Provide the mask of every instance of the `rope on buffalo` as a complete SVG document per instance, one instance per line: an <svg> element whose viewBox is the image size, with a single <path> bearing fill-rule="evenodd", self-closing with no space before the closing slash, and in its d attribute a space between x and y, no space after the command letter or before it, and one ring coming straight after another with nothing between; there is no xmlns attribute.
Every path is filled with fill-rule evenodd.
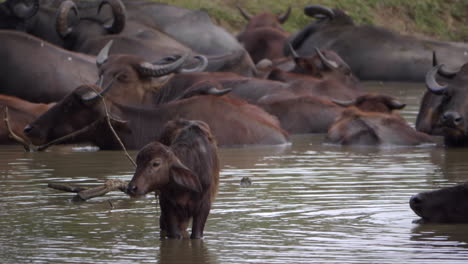
<svg viewBox="0 0 468 264"><path fill-rule="evenodd" d="M9 137L17 142L23 146L26 151L31 152L31 144L29 144L22 138L15 134L11 128L9 120L9 113L8 106L4 106L4 121L6 125L9 135Z"/></svg>

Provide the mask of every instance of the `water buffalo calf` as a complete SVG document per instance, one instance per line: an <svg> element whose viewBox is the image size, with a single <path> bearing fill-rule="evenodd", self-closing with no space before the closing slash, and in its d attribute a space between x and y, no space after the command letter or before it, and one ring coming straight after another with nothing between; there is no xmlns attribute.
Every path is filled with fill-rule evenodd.
<svg viewBox="0 0 468 264"><path fill-rule="evenodd" d="M419 223L429 222L448 223L468 223L468 204L464 201L468 201L468 182L436 190L420 193L411 197L409 203L410 207L416 214L422 218Z"/></svg>
<svg viewBox="0 0 468 264"><path fill-rule="evenodd" d="M200 121L177 120L168 122L160 139L161 143L157 142L150 143L141 149L137 156L137 168L128 188L128 193L133 196L143 195L156 190L160 191L159 201L161 210L160 227L169 238L181 238L189 223L189 219L193 217L191 239L197 239L202 237L205 224L210 211L211 205L217 193L219 181L219 163L216 143L207 124Z"/></svg>

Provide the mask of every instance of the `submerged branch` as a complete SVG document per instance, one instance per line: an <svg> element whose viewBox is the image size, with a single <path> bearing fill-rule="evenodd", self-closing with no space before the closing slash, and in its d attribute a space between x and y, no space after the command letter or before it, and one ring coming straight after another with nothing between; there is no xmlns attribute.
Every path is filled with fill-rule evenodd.
<svg viewBox="0 0 468 264"><path fill-rule="evenodd" d="M76 186L64 183L49 183L47 187L62 191L69 192L77 193L73 200L74 201L85 201L92 198L96 197L103 196L109 192L116 191L120 191L127 194L127 190L128 182L120 180L113 179L111 180L107 180L103 185L96 187L89 188L85 188L80 186Z"/></svg>

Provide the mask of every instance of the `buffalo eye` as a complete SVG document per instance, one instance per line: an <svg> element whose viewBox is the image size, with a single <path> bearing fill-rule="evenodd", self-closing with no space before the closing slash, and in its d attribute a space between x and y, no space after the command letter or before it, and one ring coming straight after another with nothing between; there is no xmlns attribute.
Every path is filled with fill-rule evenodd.
<svg viewBox="0 0 468 264"><path fill-rule="evenodd" d="M129 80L129 76L126 74L124 74L120 73L122 74L118 74L116 78L117 78L118 82L119 81L125 82Z"/></svg>
<svg viewBox="0 0 468 264"><path fill-rule="evenodd" d="M153 161L152 164L153 167L159 167L160 166L160 162L158 161Z"/></svg>

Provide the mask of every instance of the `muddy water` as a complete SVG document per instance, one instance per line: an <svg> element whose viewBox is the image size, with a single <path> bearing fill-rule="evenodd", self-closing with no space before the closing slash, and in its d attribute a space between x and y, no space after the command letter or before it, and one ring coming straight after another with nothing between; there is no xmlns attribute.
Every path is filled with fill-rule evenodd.
<svg viewBox="0 0 468 264"><path fill-rule="evenodd" d="M57 147L45 153L24 153L20 148L1 146L0 151L0 263L429 263L468 263L468 225L420 225L411 223L417 218L408 207L408 197L418 192L459 183L468 179L468 149L445 149L436 147L380 149L374 148L346 148L322 144L323 135L303 135L293 137L293 145L278 147L263 147L221 150L222 172L220 190L207 224L204 240L160 240L158 224L159 212L155 199L149 195L145 199L132 200L117 192L82 203L71 203L72 195L48 189L46 183L58 181L94 186L108 179L130 180L133 171L131 165L120 152L93 151L87 148ZM409 106L402 112L409 122L414 122L423 88L419 85L383 84L369 84L369 90L395 95ZM239 184L243 176L251 177L253 185L243 189Z"/></svg>

